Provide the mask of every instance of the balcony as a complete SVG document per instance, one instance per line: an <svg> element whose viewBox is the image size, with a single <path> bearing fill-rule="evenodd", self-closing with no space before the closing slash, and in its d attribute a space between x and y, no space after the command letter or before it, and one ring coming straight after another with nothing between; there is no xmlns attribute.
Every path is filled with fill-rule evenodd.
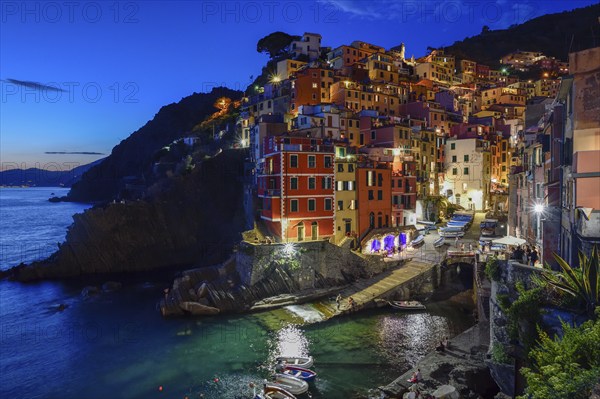
<svg viewBox="0 0 600 399"><path fill-rule="evenodd" d="M595 238L600 236L600 210L594 210L588 213L584 212L582 208L578 208L577 212L578 214L576 218L576 231L579 236L585 239L588 238Z"/></svg>
<svg viewBox="0 0 600 399"><path fill-rule="evenodd" d="M275 197L281 195L281 190L277 189L268 189L263 193L267 196Z"/></svg>

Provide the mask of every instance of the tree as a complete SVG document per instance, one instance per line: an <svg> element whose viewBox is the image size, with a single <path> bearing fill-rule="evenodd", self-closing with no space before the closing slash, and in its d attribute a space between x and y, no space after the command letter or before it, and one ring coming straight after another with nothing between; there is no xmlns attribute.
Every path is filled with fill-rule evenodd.
<svg viewBox="0 0 600 399"><path fill-rule="evenodd" d="M232 102L231 98L225 97L220 97L215 101L214 106L214 107L218 109L222 112L227 110L230 106Z"/></svg>
<svg viewBox="0 0 600 399"><path fill-rule="evenodd" d="M286 47L290 45L292 41L299 39L299 36L293 36L283 32L278 31L270 34L260 39L257 43L257 52L262 53L268 53L270 58L274 58L276 56L281 54Z"/></svg>
<svg viewBox="0 0 600 399"><path fill-rule="evenodd" d="M521 372L527 380L527 387L524 395L519 399L553 399L557 398L586 399L590 397L590 393L595 384L600 380L600 320L590 320L575 328L563 323L563 338L551 339L545 332L539 331L539 346L530 351L529 357L533 364L533 368L522 368Z"/></svg>
<svg viewBox="0 0 600 399"><path fill-rule="evenodd" d="M553 272L546 264L546 269L542 276L549 284L557 289L581 300L589 317L594 317L596 308L600 303L600 266L598 248L594 246L589 257L582 252L579 253L579 260L580 268L573 268L561 257L554 253L554 257L561 269L558 273Z"/></svg>

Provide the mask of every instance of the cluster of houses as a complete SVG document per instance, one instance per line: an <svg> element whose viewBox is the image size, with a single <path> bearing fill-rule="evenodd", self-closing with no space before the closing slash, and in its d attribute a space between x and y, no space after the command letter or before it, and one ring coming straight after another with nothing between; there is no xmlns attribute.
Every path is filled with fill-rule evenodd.
<svg viewBox="0 0 600 399"><path fill-rule="evenodd" d="M372 229L411 226L419 220L436 220L438 215L429 215L427 203L439 198L466 210L496 210L508 213L510 233L541 247L557 237L541 237L547 223L561 226L561 215L554 221L546 215L533 215L535 205L544 205L543 214L550 207L571 207L574 224L580 207L593 208L587 217L597 218L600 198L598 112L594 118L591 136L577 146L577 87L590 84L590 100L578 106L598 108L598 86L577 78L584 63L599 57L598 48L571 55L571 74L556 78L546 77L570 71L558 60L535 81L522 81L502 69L498 70L436 50L422 58L405 58L404 44L390 49L358 41L335 48L322 47L320 34L305 33L300 40L291 43L286 56L277 58L269 83L246 94L238 123L242 136L239 141L250 147L253 183L259 218L270 236L281 242L328 239L339 244L348 238L361 240ZM595 194L587 197L575 188L579 184L596 184ZM570 236L560 246L577 246L577 231L564 226ZM556 202L556 191L572 193L563 205ZM506 56L508 65L527 57L513 55ZM548 58L535 53L535 63ZM554 128L561 117L562 129ZM541 220L537 225L531 221L536 217ZM567 176L564 166L572 168Z"/></svg>

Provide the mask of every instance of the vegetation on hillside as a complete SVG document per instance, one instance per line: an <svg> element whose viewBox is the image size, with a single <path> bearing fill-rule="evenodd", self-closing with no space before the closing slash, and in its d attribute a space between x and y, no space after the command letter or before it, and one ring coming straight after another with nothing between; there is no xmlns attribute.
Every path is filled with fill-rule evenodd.
<svg viewBox="0 0 600 399"><path fill-rule="evenodd" d="M219 110L214 107L215 102L224 97L234 100L240 99L243 93L223 87L213 88L210 93L194 93L178 102L162 107L152 120L113 148L111 154L100 163L86 172L78 183L74 184L68 196L68 200L89 202L110 200L117 197L122 187L123 178L130 176L145 184L150 183L152 164L156 159L156 153L174 141L192 134L192 129Z"/></svg>
<svg viewBox="0 0 600 399"><path fill-rule="evenodd" d="M562 338L552 338L543 331L539 331L539 337L538 346L530 351L529 356L532 363L532 367L520 370L528 382L522 399L553 399L557 398L586 399L590 397L590 393L593 388L600 380L600 319L587 321L578 327L573 327L566 323L562 323L563 331ZM596 314L600 313L598 309Z"/></svg>
<svg viewBox="0 0 600 399"><path fill-rule="evenodd" d="M514 25L507 29L491 30L485 27L480 34L457 42L445 48L448 53L453 55L458 59L469 59L495 68L499 67L501 57L516 50L531 51L537 51L567 62L568 53L582 50L600 45L600 25L597 20L600 13L600 3L571 11L540 16L519 25Z"/></svg>

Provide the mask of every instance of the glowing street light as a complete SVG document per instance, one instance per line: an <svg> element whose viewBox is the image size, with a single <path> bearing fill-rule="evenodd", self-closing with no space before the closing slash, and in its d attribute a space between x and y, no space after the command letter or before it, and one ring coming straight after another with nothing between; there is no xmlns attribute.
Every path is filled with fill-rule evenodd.
<svg viewBox="0 0 600 399"><path fill-rule="evenodd" d="M544 210L544 205L542 204L535 204L534 207L534 212L538 214L542 213Z"/></svg>
<svg viewBox="0 0 600 399"><path fill-rule="evenodd" d="M283 251L287 256L291 256L295 254L296 252L295 244L291 242L289 242L283 245Z"/></svg>

